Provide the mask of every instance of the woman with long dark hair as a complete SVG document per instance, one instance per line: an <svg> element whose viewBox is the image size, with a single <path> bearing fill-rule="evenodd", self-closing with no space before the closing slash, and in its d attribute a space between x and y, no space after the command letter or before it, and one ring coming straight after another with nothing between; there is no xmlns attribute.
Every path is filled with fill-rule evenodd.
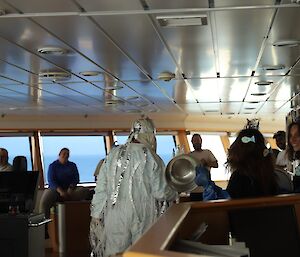
<svg viewBox="0 0 300 257"><path fill-rule="evenodd" d="M288 156L290 161L293 162L293 169L294 175L293 179L294 189L295 192L300 192L300 168L299 164L300 156L300 121L296 121L298 122L292 122L288 127L288 144L287 148Z"/></svg>
<svg viewBox="0 0 300 257"><path fill-rule="evenodd" d="M227 165L228 170L232 173L227 187L227 191L231 198L241 198L262 196L275 195L278 191L278 187L274 170L274 161L270 153L265 144L265 139L258 129L243 129L239 134L235 141L231 146L228 152Z"/></svg>

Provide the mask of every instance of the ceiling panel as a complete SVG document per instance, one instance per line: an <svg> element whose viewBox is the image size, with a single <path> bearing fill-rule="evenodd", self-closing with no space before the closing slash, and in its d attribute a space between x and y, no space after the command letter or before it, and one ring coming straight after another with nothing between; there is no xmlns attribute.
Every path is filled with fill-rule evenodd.
<svg viewBox="0 0 300 257"><path fill-rule="evenodd" d="M300 92L300 87L299 85L300 81L300 77L292 76L294 77L288 76L282 82L274 91L270 97L270 100L273 101L278 101L283 100L281 101L286 101L292 98L293 96L299 92Z"/></svg>
<svg viewBox="0 0 300 257"><path fill-rule="evenodd" d="M255 67L256 61L258 57L262 43L271 21L274 10L270 9L265 9L257 10L238 10L213 12L212 17L215 17L216 25L216 31L214 31L217 43L218 59L220 69L219 71L221 76L229 76L246 75L250 76ZM239 5L238 1L226 1L226 5L232 6ZM224 1L220 0L215 1L215 6L223 5ZM267 4L274 1L259 1Z"/></svg>
<svg viewBox="0 0 300 257"><path fill-rule="evenodd" d="M40 18L34 19L39 23L49 30L62 40L95 63L122 80L145 79L146 77L136 65L120 51L108 37L104 34L100 28L99 28L86 17L57 17L55 18ZM60 26L63 22L64 26Z"/></svg>
<svg viewBox="0 0 300 257"><path fill-rule="evenodd" d="M149 74L152 78L156 79L161 72L165 71L176 72L176 66L169 53L157 35L147 15L128 15L126 16L113 16L93 17L102 27L106 31L107 31L112 38L134 61L134 62Z"/></svg>
<svg viewBox="0 0 300 257"><path fill-rule="evenodd" d="M135 10L143 10L140 0L122 0L120 3L120 0L100 0L102 1L94 0L77 0L78 3L87 11L114 11Z"/></svg>
<svg viewBox="0 0 300 257"><path fill-rule="evenodd" d="M157 84L167 92L169 96L175 100L177 104L191 103L195 103L195 99L194 95L191 91L187 85L185 80L173 80L169 81L156 81Z"/></svg>
<svg viewBox="0 0 300 257"><path fill-rule="evenodd" d="M172 27L161 27L158 22L156 24L159 32L162 36L180 68L187 78L196 77L209 77L216 76L215 62L213 44L211 33L211 28L209 23L205 26L194 26ZM172 9L181 8L208 8L208 1L188 1L179 0L177 1L172 1ZM171 9L167 2L150 0L146 1L151 9ZM161 15L153 15L153 19L156 20L156 17ZM175 15L184 15L187 13L178 13ZM162 15L166 17L170 15Z"/></svg>
<svg viewBox="0 0 300 257"><path fill-rule="evenodd" d="M281 114L286 114L291 110L290 105L290 103L288 103L285 101L267 101L259 111L259 114L263 114L267 115L274 114L272 115Z"/></svg>
<svg viewBox="0 0 300 257"><path fill-rule="evenodd" d="M190 85L194 92L188 91L187 97L188 101L191 101L196 98L199 102L218 102L220 98L219 91L220 90L217 79L188 79L187 81Z"/></svg>
<svg viewBox="0 0 300 257"><path fill-rule="evenodd" d="M262 58L260 62L260 66L269 65L284 65L286 68L276 73L284 74L296 61L300 54L300 47L277 47L273 46L273 43L280 41L300 39L300 31L294 28L299 27L300 23L300 8L280 8L278 12L273 25L269 36L267 42L266 48L263 54Z"/></svg>
<svg viewBox="0 0 300 257"><path fill-rule="evenodd" d="M62 0L53 0L49 1L41 0L25 0L27 1L19 0L9 0L9 4L13 7L20 11L24 13L43 12L74 12L78 11L78 9L74 4L72 1L68 0L60 1Z"/></svg>
<svg viewBox="0 0 300 257"><path fill-rule="evenodd" d="M228 103L220 103L221 111L223 115L236 115L238 114L242 104L242 102L232 102Z"/></svg>
<svg viewBox="0 0 300 257"><path fill-rule="evenodd" d="M220 100L223 102L239 101L243 101L243 99L247 91L250 82L250 78L248 77L243 77L237 78L239 77L235 78L221 78L217 79L218 87L219 85L219 90Z"/></svg>

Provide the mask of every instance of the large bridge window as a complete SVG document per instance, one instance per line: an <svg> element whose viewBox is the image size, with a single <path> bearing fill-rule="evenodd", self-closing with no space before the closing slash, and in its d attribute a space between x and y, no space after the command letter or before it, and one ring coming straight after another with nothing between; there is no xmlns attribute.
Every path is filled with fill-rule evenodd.
<svg viewBox="0 0 300 257"><path fill-rule="evenodd" d="M9 156L9 160L8 160L10 164L13 164L13 161L14 157L19 156L25 156L27 159L28 170L32 170L32 161L30 147L29 140L29 136L1 136L0 139L0 148L4 148L7 149Z"/></svg>
<svg viewBox="0 0 300 257"><path fill-rule="evenodd" d="M161 157L165 164L166 166L171 159L172 159L173 155L173 149L175 149L175 145L174 136L169 134L158 134L156 135L157 145L157 154ZM119 145L121 144L125 144L128 138L128 135L123 134L119 133L121 134L116 133L115 139Z"/></svg>
<svg viewBox="0 0 300 257"><path fill-rule="evenodd" d="M54 161L58 159L59 150L65 147L70 150L70 156L69 161L76 163L79 172L80 178L80 183L89 182L94 182L94 177L93 175L96 167L99 161L106 156L103 136L42 136L43 152L43 159L45 175L45 180L48 184L47 174L49 165Z"/></svg>
<svg viewBox="0 0 300 257"><path fill-rule="evenodd" d="M226 170L225 165L227 159L221 139L220 134L209 134L201 133L202 132L198 133L201 135L202 141L202 149L207 149L211 151L214 155L218 161L219 168L212 168L211 170L211 174L212 180L218 181L221 180L228 180L230 176L230 173ZM189 142L189 145L192 152L194 150L193 146L191 142L192 135L188 135L187 137ZM195 133L190 133L192 134L197 133L199 132L193 132Z"/></svg>

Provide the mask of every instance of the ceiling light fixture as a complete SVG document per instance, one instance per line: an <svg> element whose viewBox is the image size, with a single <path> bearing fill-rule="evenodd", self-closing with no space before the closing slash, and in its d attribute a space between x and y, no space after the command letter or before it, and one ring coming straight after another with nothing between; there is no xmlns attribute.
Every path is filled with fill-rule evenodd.
<svg viewBox="0 0 300 257"><path fill-rule="evenodd" d="M260 69L267 71L273 71L285 69L285 66L283 65L264 65L260 67L262 68Z"/></svg>
<svg viewBox="0 0 300 257"><path fill-rule="evenodd" d="M208 25L208 23L207 14L195 14L191 15L175 15L161 16L157 16L156 18L161 27L169 27L188 26L196 26L194 25L201 26Z"/></svg>
<svg viewBox="0 0 300 257"><path fill-rule="evenodd" d="M253 107L246 107L243 109L248 110L253 110L257 108Z"/></svg>
<svg viewBox="0 0 300 257"><path fill-rule="evenodd" d="M79 72L80 75L87 77L97 76L101 74L101 72L97 71L82 71L84 72Z"/></svg>
<svg viewBox="0 0 300 257"><path fill-rule="evenodd" d="M171 72L165 71L166 72L162 72L158 75L158 79L161 80L168 82L169 81L175 78L175 74Z"/></svg>
<svg viewBox="0 0 300 257"><path fill-rule="evenodd" d="M275 42L274 41L273 46L278 47L294 47L299 46L300 42L299 40L283 40L281 41Z"/></svg>
<svg viewBox="0 0 300 257"><path fill-rule="evenodd" d="M136 100L140 98L139 96L130 96L125 98L127 99L125 100L131 101Z"/></svg>
<svg viewBox="0 0 300 257"><path fill-rule="evenodd" d="M265 93L253 93L250 95L255 96L263 96L267 94Z"/></svg>
<svg viewBox="0 0 300 257"><path fill-rule="evenodd" d="M123 104L125 103L121 100L117 99L112 99L110 100L106 100L105 103L107 105L114 105Z"/></svg>
<svg viewBox="0 0 300 257"><path fill-rule="evenodd" d="M105 88L103 89L108 90L118 90L123 89L123 86L117 85L119 86L105 86Z"/></svg>
<svg viewBox="0 0 300 257"><path fill-rule="evenodd" d="M63 71L41 71L39 74L39 78L48 80L57 81L65 81L70 79L71 78L71 74L67 72Z"/></svg>
<svg viewBox="0 0 300 257"><path fill-rule="evenodd" d="M261 86L267 86L273 84L273 82L271 81L259 81L255 82L256 85Z"/></svg>
<svg viewBox="0 0 300 257"><path fill-rule="evenodd" d="M211 113L215 112L219 112L219 110L206 110L205 112Z"/></svg>
<svg viewBox="0 0 300 257"><path fill-rule="evenodd" d="M60 47L46 46L47 47L42 47L37 50L40 54L51 55L64 55L69 53L70 52L66 49Z"/></svg>

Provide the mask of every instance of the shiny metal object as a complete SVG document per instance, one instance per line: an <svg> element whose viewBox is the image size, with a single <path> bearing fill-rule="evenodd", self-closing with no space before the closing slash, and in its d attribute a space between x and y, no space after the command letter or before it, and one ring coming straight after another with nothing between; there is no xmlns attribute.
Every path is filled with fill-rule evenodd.
<svg viewBox="0 0 300 257"><path fill-rule="evenodd" d="M166 168L166 178L169 185L174 189L179 192L189 192L196 188L197 186L194 181L196 174L195 167L196 169L197 164L196 160L190 156L186 154L185 154L174 157L170 162L169 162Z"/></svg>

